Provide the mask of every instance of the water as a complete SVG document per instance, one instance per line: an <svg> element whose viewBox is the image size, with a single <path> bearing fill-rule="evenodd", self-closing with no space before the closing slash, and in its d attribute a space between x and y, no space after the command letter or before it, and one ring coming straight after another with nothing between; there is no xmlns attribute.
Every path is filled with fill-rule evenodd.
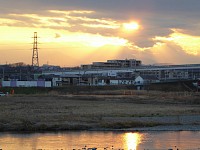
<svg viewBox="0 0 200 150"><path fill-rule="evenodd" d="M85 132L72 132L50 133L31 133L22 134L4 133L0 133L0 149L7 150L63 150L82 149L85 145L88 147L96 147L100 150L109 147L106 149L112 149L112 147L117 150L121 149L128 150L132 149L133 150L142 150L147 149L152 150L159 149L170 149L170 148L182 150L200 150L200 132L192 132L188 131L174 132L101 132L87 131Z"/></svg>

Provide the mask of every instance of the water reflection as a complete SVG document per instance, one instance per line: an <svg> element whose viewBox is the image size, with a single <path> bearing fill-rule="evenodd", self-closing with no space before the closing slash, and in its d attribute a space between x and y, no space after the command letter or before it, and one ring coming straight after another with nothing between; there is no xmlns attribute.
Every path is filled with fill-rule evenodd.
<svg viewBox="0 0 200 150"><path fill-rule="evenodd" d="M142 139L142 135L144 134L134 133L125 133L124 138L125 143L126 141L126 149L131 150L136 150L138 145L139 145Z"/></svg>
<svg viewBox="0 0 200 150"><path fill-rule="evenodd" d="M111 150L113 145L114 150L124 149L125 150L134 150L151 149L155 150L160 149L168 149L177 147L182 150L190 149L196 150L200 149L200 145L199 141L200 137L200 132L195 132L184 131L180 132L140 132L136 133L132 132L76 132L49 133L45 133L23 134L18 134L0 133L0 149L5 150L36 150L40 149L44 150L45 149L51 150L60 149L67 150L80 149L87 145L87 147L96 147L100 150L104 150L105 146L109 148L106 150Z"/></svg>

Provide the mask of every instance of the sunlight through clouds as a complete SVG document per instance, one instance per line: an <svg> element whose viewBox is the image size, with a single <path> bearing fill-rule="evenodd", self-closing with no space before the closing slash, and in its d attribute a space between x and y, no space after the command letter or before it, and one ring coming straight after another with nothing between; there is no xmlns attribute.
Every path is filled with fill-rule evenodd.
<svg viewBox="0 0 200 150"><path fill-rule="evenodd" d="M80 23L82 22L78 23L86 27L99 28L107 28L116 29L120 27L120 24L113 20L107 19L109 20L102 19L92 18L85 16L75 16L72 14L86 14L84 15L91 14L95 14L95 12L93 11L85 11L87 10L80 11L76 10L70 11L65 11L53 10L49 10L49 12L59 14L63 14L67 15L65 17L72 20L81 21L85 21L85 23Z"/></svg>
<svg viewBox="0 0 200 150"><path fill-rule="evenodd" d="M9 14L10 16L19 17L24 17L28 19L32 19L31 20L35 19L35 23L34 21L32 24L33 25L36 27L70 27L70 25L65 18L56 17L52 17L40 16L36 14ZM29 24L31 25L31 23Z"/></svg>
<svg viewBox="0 0 200 150"><path fill-rule="evenodd" d="M56 13L59 14L63 14L67 15L72 14L90 14L94 12L95 11L81 10L74 10L68 11L54 10L48 10L48 12Z"/></svg>
<svg viewBox="0 0 200 150"><path fill-rule="evenodd" d="M75 31L90 32L90 29L95 28L97 29L97 34L100 27L101 28L107 30L107 32L111 32L107 29L112 29L117 31L117 29L119 29L121 25L121 23L111 19L107 18L95 18L87 15L96 13L94 11L78 10L65 11L53 10L49 10L48 9L47 14L40 15L42 14L18 14L14 13L8 14L7 18L12 18L10 19L0 19L2 20L2 24L8 24L14 26L20 26L21 22L21 26L34 27L49 28L66 29L69 31ZM101 33L105 32L106 31L101 31ZM29 22L29 24L26 23Z"/></svg>
<svg viewBox="0 0 200 150"><path fill-rule="evenodd" d="M0 18L0 26L6 26L16 24L19 22L16 20L3 18Z"/></svg>
<svg viewBox="0 0 200 150"><path fill-rule="evenodd" d="M125 30L138 30L139 28L139 24L136 22L132 22L128 23L124 23L123 26Z"/></svg>
<svg viewBox="0 0 200 150"><path fill-rule="evenodd" d="M94 28L104 28L113 29L117 29L121 26L117 25L112 25L106 24L108 25L104 24L81 24L82 26Z"/></svg>
<svg viewBox="0 0 200 150"><path fill-rule="evenodd" d="M200 1L194 0L191 2L184 0L184 4L180 6L178 1L162 1L148 0L128 1L125 3L119 0L109 1L72 1L68 0L58 1L51 1L47 0L39 1L19 0L21 1L7 0L1 2L0 17L0 44L5 45L0 48L6 55L11 53L6 51L13 50L12 54L21 58L24 54L16 52L15 47L19 47L23 49L31 49L32 37L34 32L38 32L41 50L46 49L39 55L46 59L45 50L51 51L48 55L51 58L58 55L60 60L65 60L64 56L69 57L71 64L80 63L90 59L91 61L97 59L104 60L112 58L123 59L129 57L139 59L146 63L152 63L165 60L169 62L185 63L198 62L200 54L200 23L198 18ZM77 54L83 55L77 59ZM109 50L109 57L105 56ZM57 52L62 53L62 55L57 54ZM171 7L172 5L178 7ZM74 52L72 57L72 51ZM80 59L83 61L78 61Z"/></svg>
<svg viewBox="0 0 200 150"><path fill-rule="evenodd" d="M195 36L189 35L182 33L177 30L173 29L173 33L171 34L167 37L160 37L158 36L154 38L154 41L171 42L172 42L179 46L187 53L192 55L196 55L199 54L200 50L200 36Z"/></svg>
<svg viewBox="0 0 200 150"><path fill-rule="evenodd" d="M128 46L131 44L130 43L127 39L116 36L106 36L99 34L87 33L81 32L79 31L81 27L80 26L92 28L97 28L97 29L101 28L108 29L119 29L121 26L121 24L116 22L116 21L108 19L104 19L90 18L86 16L73 16L73 14L89 14L94 13L94 11L78 10L65 11L53 10L48 10L48 12L55 14L64 14L64 16L61 15L60 17L47 15L47 16L35 14L10 14L8 15L14 17L20 20L24 21L27 19L32 21L32 25L33 27L42 28L49 28L52 30L53 34L55 33L54 28L56 27L60 27L60 34L58 34L63 36L57 36L57 38L49 37L44 38L45 40L41 42L71 42L87 46L96 47L101 47L106 45L121 46ZM75 32L70 32L70 28L75 25L69 21L71 20L75 20L79 22L79 27L77 31ZM11 22L9 23L13 23L13 27L14 26L16 21ZM42 36L46 37L45 36L44 33ZM83 21L85 23L80 23ZM30 23L30 28L31 26L31 21ZM63 30L66 29L65 31Z"/></svg>
<svg viewBox="0 0 200 150"><path fill-rule="evenodd" d="M126 46L128 45L128 41L125 39L117 37L108 37L102 36L97 34L97 35L92 34L80 33L72 33L68 32L65 34L58 34L61 36L57 38L53 37L55 35L53 35L50 37L46 37L43 42L63 42L67 43L70 42L79 44L87 46L98 47L107 46L105 45L120 46Z"/></svg>

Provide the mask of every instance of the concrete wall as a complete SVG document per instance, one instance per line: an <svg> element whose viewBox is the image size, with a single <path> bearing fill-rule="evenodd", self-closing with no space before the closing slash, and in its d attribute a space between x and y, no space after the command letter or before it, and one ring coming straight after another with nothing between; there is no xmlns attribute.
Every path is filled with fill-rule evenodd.
<svg viewBox="0 0 200 150"><path fill-rule="evenodd" d="M2 87L51 87L51 81L2 81Z"/></svg>
<svg viewBox="0 0 200 150"><path fill-rule="evenodd" d="M17 81L16 83L18 84L15 86L20 87L37 87L37 82L33 81Z"/></svg>
<svg viewBox="0 0 200 150"><path fill-rule="evenodd" d="M2 81L2 87L10 87L11 86L11 82L9 81Z"/></svg>
<svg viewBox="0 0 200 150"><path fill-rule="evenodd" d="M51 82L52 81L45 81L45 87L52 87Z"/></svg>

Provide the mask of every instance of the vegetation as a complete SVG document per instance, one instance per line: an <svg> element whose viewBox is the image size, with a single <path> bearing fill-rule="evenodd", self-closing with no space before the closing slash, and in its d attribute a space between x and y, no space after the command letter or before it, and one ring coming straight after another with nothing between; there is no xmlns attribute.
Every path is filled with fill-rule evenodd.
<svg viewBox="0 0 200 150"><path fill-rule="evenodd" d="M46 93L23 95L25 94L10 95L6 97L0 97L0 131L38 131L61 130L75 130L98 129L106 128L110 129L123 128L138 127L157 126L155 125L169 124L168 122L158 121L167 116L197 115L200 115L200 111L199 107L200 105L199 93L189 92L169 92L151 91L119 90L104 90L92 91L91 93L81 91L79 94L64 94L60 95L58 91L48 91L47 89ZM154 121L142 121L143 117L158 117L158 120ZM177 125L177 122L173 123Z"/></svg>

